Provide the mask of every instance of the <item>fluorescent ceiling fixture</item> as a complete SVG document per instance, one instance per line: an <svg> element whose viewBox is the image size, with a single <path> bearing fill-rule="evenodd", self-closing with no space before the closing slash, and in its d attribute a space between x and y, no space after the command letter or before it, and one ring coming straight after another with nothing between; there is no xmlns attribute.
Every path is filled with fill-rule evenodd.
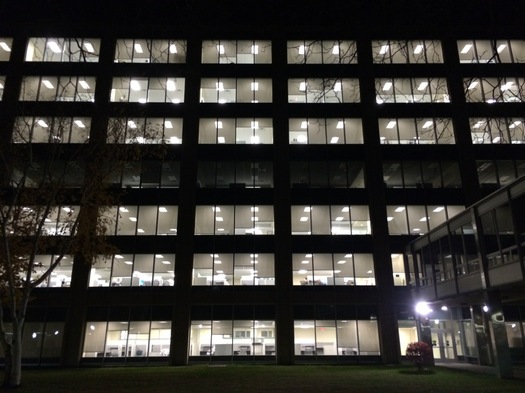
<svg viewBox="0 0 525 393"><path fill-rule="evenodd" d="M217 264L222 264L222 261L220 260L214 260L214 263Z"/></svg>
<svg viewBox="0 0 525 393"><path fill-rule="evenodd" d="M421 82L418 87L417 89L420 91L425 90L427 88L428 84L428 82Z"/></svg>
<svg viewBox="0 0 525 393"><path fill-rule="evenodd" d="M174 80L170 79L168 79L167 82L167 90L170 91L175 91L176 89L176 84Z"/></svg>
<svg viewBox="0 0 525 393"><path fill-rule="evenodd" d="M346 262L346 260L340 260L336 263L339 264L345 264Z"/></svg>
<svg viewBox="0 0 525 393"><path fill-rule="evenodd" d="M171 264L170 263L170 261L165 260L161 262L164 264L167 265Z"/></svg>
<svg viewBox="0 0 525 393"><path fill-rule="evenodd" d="M129 220L133 222L137 222L137 218L135 217L129 217Z"/></svg>
<svg viewBox="0 0 525 393"><path fill-rule="evenodd" d="M4 87L2 83L0 83L0 89L3 89Z"/></svg>
<svg viewBox="0 0 525 393"><path fill-rule="evenodd" d="M156 254L155 257L156 258L160 259L163 258L164 258L164 256L160 254Z"/></svg>
<svg viewBox="0 0 525 393"><path fill-rule="evenodd" d="M424 222L428 220L428 218L427 217L423 217L418 221L423 222Z"/></svg>
<svg viewBox="0 0 525 393"><path fill-rule="evenodd" d="M172 53L177 53L177 48L175 44L171 44L169 47L169 52Z"/></svg>
<svg viewBox="0 0 525 393"><path fill-rule="evenodd" d="M251 46L251 53L255 55L259 54L259 46L255 44Z"/></svg>
<svg viewBox="0 0 525 393"><path fill-rule="evenodd" d="M257 221L260 219L257 217L251 217L251 221Z"/></svg>
<svg viewBox="0 0 525 393"><path fill-rule="evenodd" d="M124 208L123 206L118 209L122 212L129 212L129 211L125 206Z"/></svg>
<svg viewBox="0 0 525 393"><path fill-rule="evenodd" d="M217 45L217 50L219 54L224 54L225 52L224 45Z"/></svg>
<svg viewBox="0 0 525 393"><path fill-rule="evenodd" d="M423 45L420 44L416 46L414 50L414 54L419 54L421 53L423 49Z"/></svg>
<svg viewBox="0 0 525 393"><path fill-rule="evenodd" d="M37 124L40 126L44 128L48 128L48 124L43 120L41 119L37 121Z"/></svg>
<svg viewBox="0 0 525 393"><path fill-rule="evenodd" d="M222 129L223 127L223 122L221 121L215 121L215 127L218 129Z"/></svg>
<svg viewBox="0 0 525 393"><path fill-rule="evenodd" d="M260 137L258 136L251 136L250 139L250 143L253 144L259 144L260 142Z"/></svg>
<svg viewBox="0 0 525 393"><path fill-rule="evenodd" d="M218 143L223 144L225 143L225 137L219 136L218 139Z"/></svg>
<svg viewBox="0 0 525 393"><path fill-rule="evenodd" d="M509 81L511 82L508 82L503 85L502 85L500 89L503 91L510 89L511 89L514 83L515 82Z"/></svg>
<svg viewBox="0 0 525 393"><path fill-rule="evenodd" d="M307 264L311 263L307 260L303 260L302 262L301 260L301 264Z"/></svg>
<svg viewBox="0 0 525 393"><path fill-rule="evenodd" d="M251 207L251 212L259 212L259 207Z"/></svg>
<svg viewBox="0 0 525 393"><path fill-rule="evenodd" d="M419 228L414 228L413 231L415 232L419 232L422 230Z"/></svg>
<svg viewBox="0 0 525 393"><path fill-rule="evenodd" d="M306 51L306 49L305 45L300 45L299 49L298 50L299 55L304 55Z"/></svg>
<svg viewBox="0 0 525 393"><path fill-rule="evenodd" d="M130 82L130 86L132 90L136 91L140 91L141 89L139 81L135 80L131 80Z"/></svg>
<svg viewBox="0 0 525 393"><path fill-rule="evenodd" d="M390 216L388 218L387 216L387 221L391 221L395 218Z"/></svg>
<svg viewBox="0 0 525 393"><path fill-rule="evenodd" d="M426 129L432 126L433 124L433 122L429 120L425 122L422 127L424 129Z"/></svg>
<svg viewBox="0 0 525 393"><path fill-rule="evenodd" d="M117 255L119 254L115 255L115 258L119 259L123 259L124 257L121 255Z"/></svg>
<svg viewBox="0 0 525 393"><path fill-rule="evenodd" d="M159 207L159 212L163 212L164 213L169 211L164 207Z"/></svg>
<svg viewBox="0 0 525 393"><path fill-rule="evenodd" d="M223 82L216 82L216 90L221 91L225 90L224 89L224 87Z"/></svg>
<svg viewBox="0 0 525 393"><path fill-rule="evenodd" d="M385 91L390 90L392 87L392 82L386 82L383 87L382 90Z"/></svg>
<svg viewBox="0 0 525 393"><path fill-rule="evenodd" d="M478 84L478 82L476 81L474 81L470 83L468 87L468 90L471 90L475 88Z"/></svg>
<svg viewBox="0 0 525 393"><path fill-rule="evenodd" d="M216 221L222 222L223 220L223 218L218 216L216 217Z"/></svg>
<svg viewBox="0 0 525 393"><path fill-rule="evenodd" d="M146 98L139 98L138 102L143 104L144 103L148 102L147 101Z"/></svg>
<svg viewBox="0 0 525 393"><path fill-rule="evenodd" d="M209 255L213 258L218 258L219 256L219 254L211 254Z"/></svg>
<svg viewBox="0 0 525 393"><path fill-rule="evenodd" d="M382 45L381 49L380 50L379 54L383 55L387 53L389 46L387 45Z"/></svg>
<svg viewBox="0 0 525 393"><path fill-rule="evenodd" d="M486 102L490 104L494 103L497 101L494 99L488 99Z"/></svg>
<svg viewBox="0 0 525 393"><path fill-rule="evenodd" d="M130 265L134 264L133 263L132 261L126 261L123 263Z"/></svg>
<svg viewBox="0 0 525 393"><path fill-rule="evenodd" d="M300 143L306 143L307 141L307 137L304 135L300 135L299 137L298 135L297 141Z"/></svg>
<svg viewBox="0 0 525 393"><path fill-rule="evenodd" d="M339 138L340 137L332 137L330 141L331 144L336 144L338 142Z"/></svg>
<svg viewBox="0 0 525 393"><path fill-rule="evenodd" d="M145 231L143 229L139 228L137 230L138 233L145 233Z"/></svg>
<svg viewBox="0 0 525 393"><path fill-rule="evenodd" d="M308 122L306 121L302 121L301 124L301 129L307 129L308 125Z"/></svg>
<svg viewBox="0 0 525 393"><path fill-rule="evenodd" d="M483 121L479 121L472 127L475 128L480 128L480 126L485 122Z"/></svg>
<svg viewBox="0 0 525 393"><path fill-rule="evenodd" d="M258 91L259 87L259 83L257 82L251 82L251 90L254 91Z"/></svg>
<svg viewBox="0 0 525 393"><path fill-rule="evenodd" d="M217 206L218 207L212 207L212 211L217 212L221 212L221 208Z"/></svg>
<svg viewBox="0 0 525 393"><path fill-rule="evenodd" d="M502 44L498 46L497 51L499 53L500 53L505 49L507 45L503 44Z"/></svg>
<svg viewBox="0 0 525 393"><path fill-rule="evenodd" d="M335 220L336 221L343 221L344 219L344 217L338 216L340 217L336 217Z"/></svg>
<svg viewBox="0 0 525 393"><path fill-rule="evenodd" d="M53 84L48 80L42 80L42 85L43 83L45 87L49 89L50 89L54 88Z"/></svg>
<svg viewBox="0 0 525 393"><path fill-rule="evenodd" d="M6 42L0 42L0 46L3 50L7 52L11 52L11 48L8 46Z"/></svg>
<svg viewBox="0 0 525 393"><path fill-rule="evenodd" d="M88 83L84 80L80 80L82 81L79 81L79 83L83 89L90 89L90 87Z"/></svg>
<svg viewBox="0 0 525 393"><path fill-rule="evenodd" d="M395 122L397 121L392 121L394 120L390 121L389 122L386 126L387 129L391 129L395 127L397 123Z"/></svg>
<svg viewBox="0 0 525 393"><path fill-rule="evenodd" d="M225 99L219 99L218 102L219 104L223 104L227 102L226 101Z"/></svg>
<svg viewBox="0 0 525 393"><path fill-rule="evenodd" d="M310 212L312 208L310 207L305 207L304 210L304 212Z"/></svg>
<svg viewBox="0 0 525 393"><path fill-rule="evenodd" d="M498 136L496 137L492 140L492 143L499 143L501 139L502 138Z"/></svg>
<svg viewBox="0 0 525 393"><path fill-rule="evenodd" d="M250 257L252 258L256 258L260 255L256 254L250 254Z"/></svg>
<svg viewBox="0 0 525 393"><path fill-rule="evenodd" d="M306 82L300 82L299 90L302 91L306 91Z"/></svg>
<svg viewBox="0 0 525 393"><path fill-rule="evenodd" d="M308 217L304 217L304 216L300 218L301 223L302 222L304 222L308 221Z"/></svg>
<svg viewBox="0 0 525 393"><path fill-rule="evenodd" d="M62 49L60 47L57 43L58 42L53 41L49 41L48 40L47 45L54 53L61 53Z"/></svg>
<svg viewBox="0 0 525 393"><path fill-rule="evenodd" d="M437 213L443 211L445 208L441 206L439 207L435 207L437 208L433 209L434 210L432 211Z"/></svg>
<svg viewBox="0 0 525 393"><path fill-rule="evenodd" d="M514 128L522 123L521 122L521 121L518 120L514 122L508 127L510 128Z"/></svg>
<svg viewBox="0 0 525 393"><path fill-rule="evenodd" d="M339 45L334 45L332 49L332 54L336 55L340 53L340 49Z"/></svg>
<svg viewBox="0 0 525 393"><path fill-rule="evenodd" d="M381 97L377 96L376 97L376 103L379 104L383 104L384 102L384 101Z"/></svg>
<svg viewBox="0 0 525 393"><path fill-rule="evenodd" d="M68 213L72 211L73 210L69 207L64 207L61 209Z"/></svg>
<svg viewBox="0 0 525 393"><path fill-rule="evenodd" d="M94 46L89 42L84 42L84 46L87 52L92 53L96 52L95 51Z"/></svg>
<svg viewBox="0 0 525 393"><path fill-rule="evenodd" d="M299 270L298 273L301 274L306 274L307 272L307 270Z"/></svg>
<svg viewBox="0 0 525 393"><path fill-rule="evenodd" d="M251 128L254 129L259 129L259 125L258 121L251 121Z"/></svg>
<svg viewBox="0 0 525 393"><path fill-rule="evenodd" d="M342 83L340 82L336 82L334 85L334 91L336 92L340 92L342 89Z"/></svg>
<svg viewBox="0 0 525 393"><path fill-rule="evenodd" d="M129 120L128 123L127 123L130 128L133 129L137 128L137 127L136 123L132 120Z"/></svg>
<svg viewBox="0 0 525 393"><path fill-rule="evenodd" d="M134 44L135 52L136 52L140 54L144 53L143 52L142 45L141 47L140 43L136 43Z"/></svg>
<svg viewBox="0 0 525 393"><path fill-rule="evenodd" d="M460 53L463 54L465 54L469 52L472 47L472 45L470 44L466 44L463 48Z"/></svg>
<svg viewBox="0 0 525 393"><path fill-rule="evenodd" d="M174 128L173 127L173 125L171 121L169 120L165 120L164 124L165 128L170 129Z"/></svg>
<svg viewBox="0 0 525 393"><path fill-rule="evenodd" d="M83 120L74 120L74 122L77 126L77 127L81 128L85 128L85 124L81 121Z"/></svg>
<svg viewBox="0 0 525 393"><path fill-rule="evenodd" d="M338 122L336 126L337 129L343 129L344 127L344 121L340 121L342 120L338 121Z"/></svg>
<svg viewBox="0 0 525 393"><path fill-rule="evenodd" d="M401 206L399 208L398 206L395 210L395 212L401 212L405 210L405 207Z"/></svg>

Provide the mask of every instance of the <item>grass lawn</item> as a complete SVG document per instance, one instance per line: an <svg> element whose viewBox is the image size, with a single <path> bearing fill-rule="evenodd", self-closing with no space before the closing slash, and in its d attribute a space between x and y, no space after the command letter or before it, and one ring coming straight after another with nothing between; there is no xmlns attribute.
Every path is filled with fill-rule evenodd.
<svg viewBox="0 0 525 393"><path fill-rule="evenodd" d="M246 365L230 365L225 366L149 367L130 367L28 370L23 371L22 386L17 392L46 393L74 392L79 393L143 393L166 392L174 393L207 392L231 393L235 392L252 393L260 392L269 393L283 392L320 393L345 392L349 393L362 392L390 393L394 392L413 393L464 393L468 392L485 393L491 392L520 393L525 392L525 380L501 380L494 376L447 369L436 367L426 374L417 374L412 366L328 366L310 365L306 366Z"/></svg>

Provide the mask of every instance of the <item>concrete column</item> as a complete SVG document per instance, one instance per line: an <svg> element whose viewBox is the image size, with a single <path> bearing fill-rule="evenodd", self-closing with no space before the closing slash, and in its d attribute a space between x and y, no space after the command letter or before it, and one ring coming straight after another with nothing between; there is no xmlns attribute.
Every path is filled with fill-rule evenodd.
<svg viewBox="0 0 525 393"><path fill-rule="evenodd" d="M487 305L488 309L487 313L489 330L492 341L492 348L494 355L494 364L499 378L513 378L513 371L511 355L507 335L502 305L498 293L490 292L487 295Z"/></svg>

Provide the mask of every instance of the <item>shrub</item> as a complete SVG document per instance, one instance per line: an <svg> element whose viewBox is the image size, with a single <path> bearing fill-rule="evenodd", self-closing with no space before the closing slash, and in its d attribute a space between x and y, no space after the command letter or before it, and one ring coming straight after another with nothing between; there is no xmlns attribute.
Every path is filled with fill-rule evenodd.
<svg viewBox="0 0 525 393"><path fill-rule="evenodd" d="M420 373L425 365L429 365L431 361L432 357L432 349L430 345L424 342L420 341L421 342L415 342L409 343L406 349L406 355L409 361L413 362L417 367Z"/></svg>

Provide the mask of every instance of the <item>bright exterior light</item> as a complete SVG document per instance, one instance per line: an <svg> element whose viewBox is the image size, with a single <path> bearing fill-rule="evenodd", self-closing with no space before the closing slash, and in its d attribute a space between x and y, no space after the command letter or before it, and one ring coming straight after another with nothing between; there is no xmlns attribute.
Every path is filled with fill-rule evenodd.
<svg viewBox="0 0 525 393"><path fill-rule="evenodd" d="M433 311L429 306L427 302L419 302L418 304L417 302L415 309L418 314L425 316L429 314L429 313Z"/></svg>
<svg viewBox="0 0 525 393"><path fill-rule="evenodd" d="M486 312L490 311L489 310L489 307L486 305L483 306L483 311Z"/></svg>

